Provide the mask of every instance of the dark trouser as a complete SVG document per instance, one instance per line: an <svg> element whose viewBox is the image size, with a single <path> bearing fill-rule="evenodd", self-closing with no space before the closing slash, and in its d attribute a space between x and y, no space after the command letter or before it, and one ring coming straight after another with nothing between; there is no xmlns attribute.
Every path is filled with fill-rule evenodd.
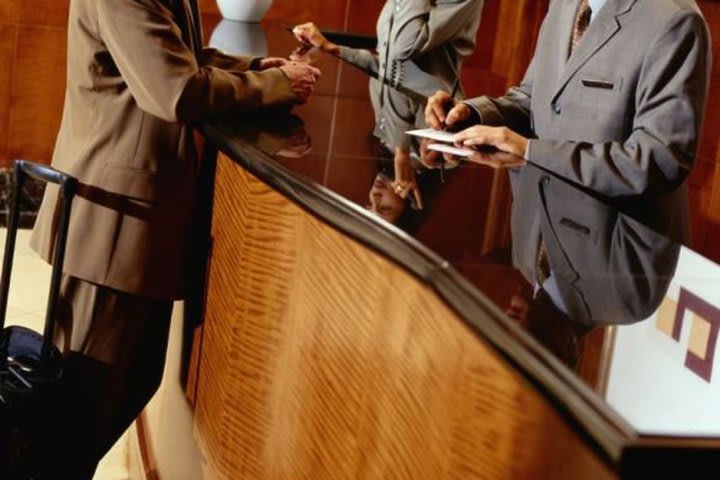
<svg viewBox="0 0 720 480"><path fill-rule="evenodd" d="M61 285L61 304L56 331L56 344L65 355L63 384L48 434L49 448L44 448L38 463L42 469L39 479L90 480L100 460L131 424L157 390L163 374L172 304L170 300L151 300L93 284L65 275Z"/></svg>

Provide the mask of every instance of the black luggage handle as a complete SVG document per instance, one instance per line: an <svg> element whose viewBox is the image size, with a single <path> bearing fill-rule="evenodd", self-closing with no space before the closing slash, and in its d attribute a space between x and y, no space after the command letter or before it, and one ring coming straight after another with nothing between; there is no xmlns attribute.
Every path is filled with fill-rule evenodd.
<svg viewBox="0 0 720 480"><path fill-rule="evenodd" d="M39 164L23 160L15 160L13 170L13 186L2 271L2 275L0 279L0 330L4 327L18 224L20 200L24 183L28 176L37 180L59 185L62 208L55 242L52 274L44 328L40 368L44 366L48 359L53 339L58 294L63 267L70 213L72 201L77 190L78 180L46 165Z"/></svg>

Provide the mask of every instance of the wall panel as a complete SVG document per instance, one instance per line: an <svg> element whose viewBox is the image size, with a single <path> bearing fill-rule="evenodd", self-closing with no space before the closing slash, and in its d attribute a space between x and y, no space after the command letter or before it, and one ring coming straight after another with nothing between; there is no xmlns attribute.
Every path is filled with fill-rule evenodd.
<svg viewBox="0 0 720 480"><path fill-rule="evenodd" d="M8 151L10 158L23 158L42 161L50 158L59 126L65 87L65 66L66 36L65 29L21 24L17 41L18 51L15 61L14 78L11 99Z"/></svg>
<svg viewBox="0 0 720 480"><path fill-rule="evenodd" d="M0 4L0 23L4 23L13 24L17 22L19 13L19 8L20 0L3 0Z"/></svg>
<svg viewBox="0 0 720 480"><path fill-rule="evenodd" d="M0 160L4 159L7 154L8 135L10 104L10 97L12 82L12 69L2 68L0 71ZM13 65L16 48L17 27L12 25L0 25L0 65Z"/></svg>
<svg viewBox="0 0 720 480"><path fill-rule="evenodd" d="M66 27L69 8L69 0L21 0L19 10L20 22L25 24Z"/></svg>

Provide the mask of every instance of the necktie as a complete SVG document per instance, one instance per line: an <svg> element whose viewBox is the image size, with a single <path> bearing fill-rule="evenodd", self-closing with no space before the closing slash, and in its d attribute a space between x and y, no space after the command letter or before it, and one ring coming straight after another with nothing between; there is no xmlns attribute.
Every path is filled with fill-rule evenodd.
<svg viewBox="0 0 720 480"><path fill-rule="evenodd" d="M574 24L572 40L570 53L574 52L581 39L588 27L590 23L592 12L588 0L581 0L578 9Z"/></svg>
<svg viewBox="0 0 720 480"><path fill-rule="evenodd" d="M541 234L540 238L536 260L536 266L535 271L538 283L542 286L549 277L551 272L547 256L547 252L546 245Z"/></svg>

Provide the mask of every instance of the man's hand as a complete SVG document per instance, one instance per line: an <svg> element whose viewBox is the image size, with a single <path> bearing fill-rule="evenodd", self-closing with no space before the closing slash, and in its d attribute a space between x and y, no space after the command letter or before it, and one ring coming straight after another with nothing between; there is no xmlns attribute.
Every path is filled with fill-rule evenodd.
<svg viewBox="0 0 720 480"><path fill-rule="evenodd" d="M529 140L506 127L496 127L481 125L477 125L457 133L454 138L456 145L460 147L492 146L501 151L509 153L524 158Z"/></svg>
<svg viewBox="0 0 720 480"><path fill-rule="evenodd" d="M301 104L305 104L313 92L316 84L321 74L320 70L312 66L303 63L289 62L279 68L290 81L293 90L296 96L296 103Z"/></svg>
<svg viewBox="0 0 720 480"><path fill-rule="evenodd" d="M261 59L258 65L258 69L262 71L268 69L277 67L281 67L289 63L289 60L283 58L275 57L268 57Z"/></svg>
<svg viewBox="0 0 720 480"><path fill-rule="evenodd" d="M471 110L469 106L463 103L457 102L446 92L442 91L438 91L428 99L425 111L425 120L428 125L435 129L442 129L449 128L458 123L467 120L471 115Z"/></svg>

